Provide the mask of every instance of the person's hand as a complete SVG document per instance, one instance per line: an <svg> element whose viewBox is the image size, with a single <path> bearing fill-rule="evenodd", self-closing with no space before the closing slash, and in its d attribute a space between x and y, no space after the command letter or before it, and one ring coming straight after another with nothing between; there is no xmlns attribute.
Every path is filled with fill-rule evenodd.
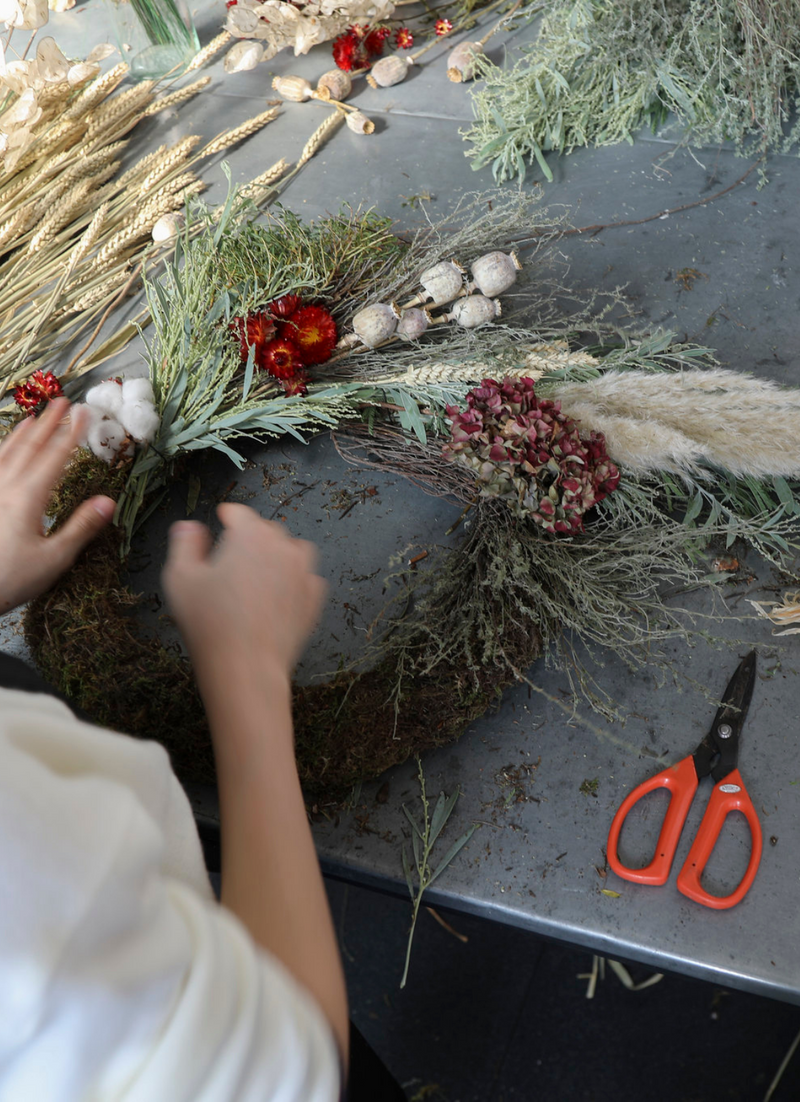
<svg viewBox="0 0 800 1102"><path fill-rule="evenodd" d="M324 581L313 571L317 552L312 544L289 537L281 525L265 521L252 509L241 504L223 503L216 510L225 530L216 548L212 547L211 533L202 523L179 521L170 530L169 553L162 577L168 602L190 652L195 667L201 674L211 665L263 677L275 671L288 679L318 618L325 589Z"/></svg>
<svg viewBox="0 0 800 1102"><path fill-rule="evenodd" d="M43 519L48 499L81 437L82 417L74 412L67 418L70 408L68 400L61 398L49 403L47 409L37 418L26 418L0 443L0 615L42 594L70 567L83 549L113 517L116 503L106 496L95 496L82 503L59 530L51 536L45 535Z"/></svg>

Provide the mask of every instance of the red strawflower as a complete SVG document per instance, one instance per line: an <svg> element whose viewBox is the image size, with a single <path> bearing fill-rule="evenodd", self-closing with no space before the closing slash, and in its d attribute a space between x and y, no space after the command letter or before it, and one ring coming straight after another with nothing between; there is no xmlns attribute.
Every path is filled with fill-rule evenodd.
<svg viewBox="0 0 800 1102"><path fill-rule="evenodd" d="M413 46L414 38L413 34L408 27L401 27L396 31L395 40L397 47L403 49L409 49Z"/></svg>
<svg viewBox="0 0 800 1102"><path fill-rule="evenodd" d="M305 396L308 392L307 381L307 377L304 372L300 372L292 379L283 381L284 392L288 396Z"/></svg>
<svg viewBox="0 0 800 1102"><path fill-rule="evenodd" d="M282 296L272 301L267 308L274 318L285 318L296 311L301 305L301 298L298 294L290 293Z"/></svg>
<svg viewBox="0 0 800 1102"><path fill-rule="evenodd" d="M389 29L384 27L371 30L366 36L364 40L364 46L370 56L377 56L382 54L385 42L391 33Z"/></svg>
<svg viewBox="0 0 800 1102"><path fill-rule="evenodd" d="M434 28L435 34L438 36L442 36L450 32L453 28L452 22L446 18L440 18L435 21Z"/></svg>
<svg viewBox="0 0 800 1102"><path fill-rule="evenodd" d="M323 363L329 359L335 347L338 337L336 324L332 316L324 307L309 305L301 307L293 313L281 324L280 335L289 339L297 348L304 365L311 366Z"/></svg>
<svg viewBox="0 0 800 1102"><path fill-rule="evenodd" d="M13 397L17 405L25 411L29 416L33 416L40 412L49 401L63 394L61 384L53 373L36 369L29 378L15 388L13 392Z"/></svg>
<svg viewBox="0 0 800 1102"><path fill-rule="evenodd" d="M229 9L237 4L237 0L226 0L226 9Z"/></svg>
<svg viewBox="0 0 800 1102"><path fill-rule="evenodd" d="M234 317L228 328L238 336L240 343L240 354L243 362L247 361L250 345L256 345L256 361L264 345L274 338L276 331L274 321L269 312L262 311L249 314L245 317Z"/></svg>
<svg viewBox="0 0 800 1102"><path fill-rule="evenodd" d="M369 68L369 58L363 46L360 28L355 27L348 30L333 40L332 47L332 52L335 63L341 69L348 72L358 69Z"/></svg>
<svg viewBox="0 0 800 1102"><path fill-rule="evenodd" d="M257 361L259 367L274 377L283 380L294 380L299 374L302 378L303 368L303 362L296 344L286 338L277 338L264 345Z"/></svg>

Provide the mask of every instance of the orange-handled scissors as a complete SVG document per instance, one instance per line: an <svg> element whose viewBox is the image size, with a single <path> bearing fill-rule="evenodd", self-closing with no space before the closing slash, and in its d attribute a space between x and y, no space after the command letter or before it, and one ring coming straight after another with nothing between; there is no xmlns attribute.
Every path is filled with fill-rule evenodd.
<svg viewBox="0 0 800 1102"><path fill-rule="evenodd" d="M751 652L741 663L729 683L710 730L695 752L636 787L626 798L615 815L608 837L607 856L611 869L624 879L650 885L663 885L668 878L684 824L700 780L709 775L716 783L689 853L677 879L677 887L685 895L699 903L717 909L729 908L741 901L753 883L762 853L762 834L758 818L737 767L739 739L753 693L756 670L756 652ZM722 897L711 895L701 885L701 877L727 817L733 811L741 811L746 817L751 832L751 855L746 871L739 885L731 894ZM670 791L671 797L652 861L641 869L632 869L622 864L618 855L619 836L625 819L635 804L648 793L663 787Z"/></svg>

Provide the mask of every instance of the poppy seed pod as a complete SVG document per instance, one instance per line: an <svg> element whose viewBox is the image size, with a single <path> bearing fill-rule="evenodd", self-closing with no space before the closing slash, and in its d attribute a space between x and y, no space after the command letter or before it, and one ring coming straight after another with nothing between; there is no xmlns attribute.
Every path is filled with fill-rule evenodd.
<svg viewBox="0 0 800 1102"><path fill-rule="evenodd" d="M476 41L466 41L459 44L449 53L447 75L452 82L462 82L472 80L475 75L475 58L484 53L481 43Z"/></svg>
<svg viewBox="0 0 800 1102"><path fill-rule="evenodd" d="M483 295L490 297L494 297L504 292L516 282L518 272L523 268L517 257L514 253L506 254L500 251L493 251L478 258L471 266L474 284Z"/></svg>
<svg viewBox="0 0 800 1102"><path fill-rule="evenodd" d="M302 77L291 75L286 76L276 76L272 82L272 88L276 91L286 100L297 102L304 102L311 98L313 91L311 83Z"/></svg>
<svg viewBox="0 0 800 1102"><path fill-rule="evenodd" d="M462 294L464 269L452 261L442 261L423 272L420 278L420 282L427 296L435 306L448 302Z"/></svg>
<svg viewBox="0 0 800 1102"><path fill-rule="evenodd" d="M380 344L394 334L400 317L400 311L394 303L376 303L361 310L353 317L353 328L356 334L363 343L372 348Z"/></svg>
<svg viewBox="0 0 800 1102"><path fill-rule="evenodd" d="M361 112L357 110L347 113L345 120L347 127L355 133L365 135L373 134L375 127L374 122Z"/></svg>
<svg viewBox="0 0 800 1102"><path fill-rule="evenodd" d="M480 295L472 295L455 303L450 316L456 323L464 328L473 328L490 322L500 315L501 311L499 301Z"/></svg>
<svg viewBox="0 0 800 1102"><path fill-rule="evenodd" d="M410 66L414 62L409 58L404 58L398 55L394 55L380 59L374 64L367 78L368 82L373 88L379 87L389 87L397 84L406 79Z"/></svg>
<svg viewBox="0 0 800 1102"><path fill-rule="evenodd" d="M339 101L345 100L352 90L352 80L348 73L338 68L324 73L317 82L317 92L324 98L329 98Z"/></svg>
<svg viewBox="0 0 800 1102"><path fill-rule="evenodd" d="M404 340L416 340L427 330L431 321L430 315L427 310L414 307L405 311L397 324L397 336Z"/></svg>

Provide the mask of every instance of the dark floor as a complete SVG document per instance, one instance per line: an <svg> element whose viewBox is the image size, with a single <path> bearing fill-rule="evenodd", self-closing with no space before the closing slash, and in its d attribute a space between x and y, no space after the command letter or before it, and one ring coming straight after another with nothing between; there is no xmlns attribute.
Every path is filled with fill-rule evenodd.
<svg viewBox="0 0 800 1102"><path fill-rule="evenodd" d="M546 942L526 932L463 914L442 914L455 930L468 939L464 944L423 911L417 927L408 984L399 990L411 910L406 901L329 881L329 893L346 968L353 1020L415 1102L721 1102L761 1102L800 1027L800 1008L671 974L649 989L629 992L608 968L592 999L586 999L587 979L577 978L591 969L592 954L579 948ZM796 1102L800 1097L800 1051L796 1052L772 1098L772 1102ZM645 980L650 970L630 964L633 979Z"/></svg>

